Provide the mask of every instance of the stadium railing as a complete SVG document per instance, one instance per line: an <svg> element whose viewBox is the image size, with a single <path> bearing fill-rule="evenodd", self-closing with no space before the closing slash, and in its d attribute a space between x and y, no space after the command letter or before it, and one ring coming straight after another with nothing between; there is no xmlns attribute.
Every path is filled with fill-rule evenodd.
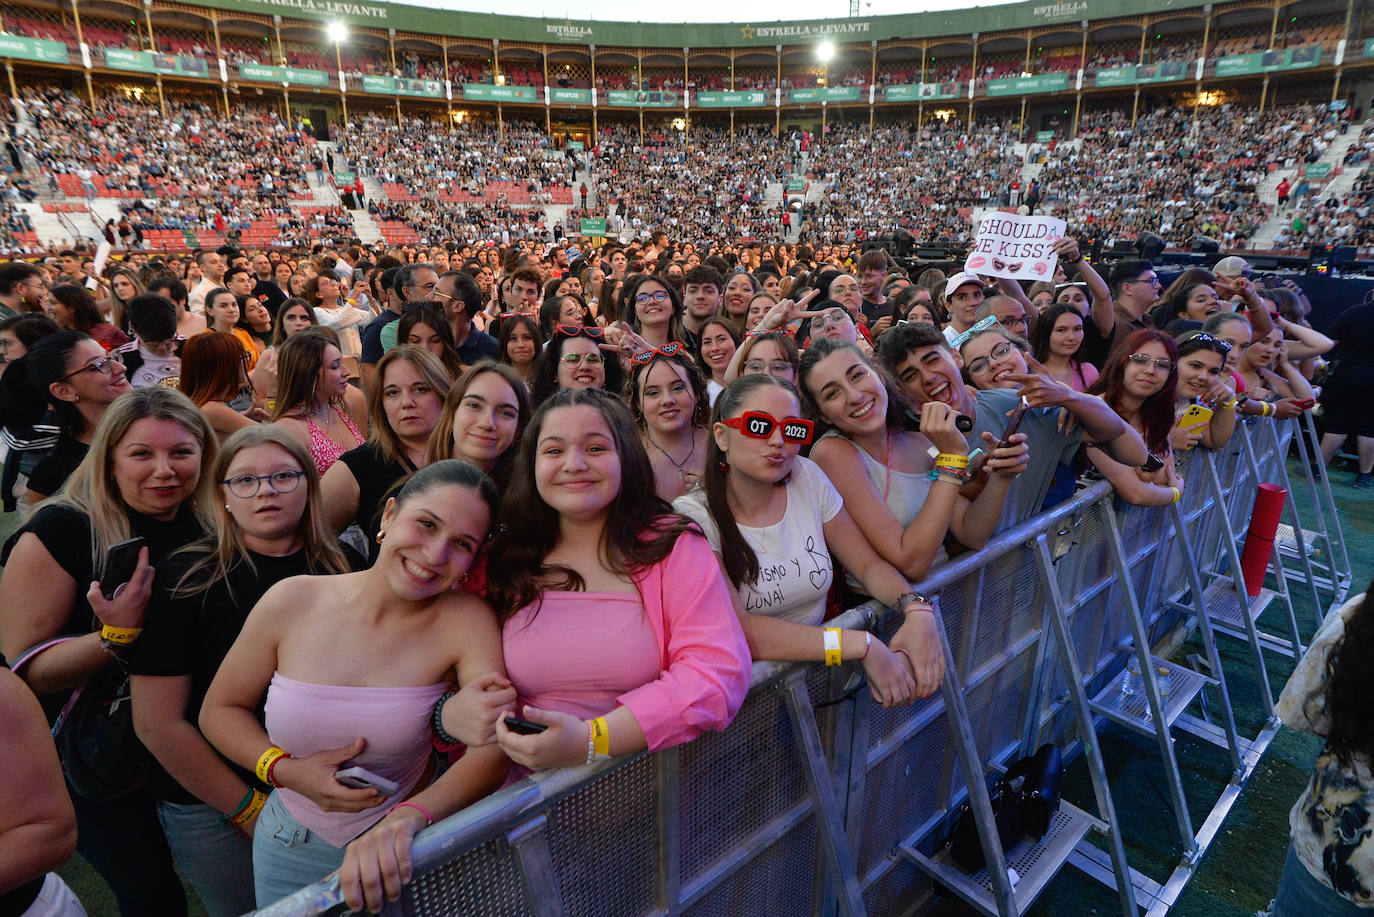
<svg viewBox="0 0 1374 917"><path fill-rule="evenodd" d="M1162 915L1175 903L1277 730L1266 678L1258 679L1263 718L1245 735L1236 721L1215 638L1234 638L1248 645L1262 677L1266 654L1294 655L1302 649L1286 583L1318 584L1312 570L1286 571L1279 550L1271 552L1267 590L1251 600L1235 570L1257 483L1267 481L1290 487L1284 459L1295 440L1299 457L1314 454L1315 428L1301 421L1241 423L1230 443L1214 454L1198 448L1181 459L1185 498L1166 509L1122 506L1105 480L940 567L917 588L937 602L946 639L946 679L938 696L890 710L872 704L859 667L756 663L749 697L730 728L664 751L533 775L420 833L414 847L414 879L386 914L532 915L912 914L951 892L984 914L1021 915L1067 861L1116 890L1122 913ZM1121 742L1125 730L1156 739L1182 855L1162 883L1128 866L1123 839L1142 827L1118 819L1100 742ZM1045 742L1059 743L1067 760L1084 759L1091 785L1090 798L1062 802L1044 839L1024 840L1002 854L985 779ZM1230 778L1219 782L1210 812L1198 823L1189 812L1173 743L1176 732L1201 738L1229 756ZM1330 547L1342 543L1328 485L1302 462L1316 505L1308 506L1306 530L1291 498L1283 511L1301 546L1310 530L1325 550L1332 585L1350 576ZM336 875L256 912L260 917L303 917L344 912ZM963 805L972 808L988 866L972 875L954 864L944 842ZM847 611L834 623L891 636L899 621L872 602ZM1191 666L1151 656L1151 648L1172 638L1199 641ZM1283 637L1260 633L1255 619L1277 599L1286 612ZM1132 655L1142 668L1140 680L1124 692L1122 672Z"/></svg>

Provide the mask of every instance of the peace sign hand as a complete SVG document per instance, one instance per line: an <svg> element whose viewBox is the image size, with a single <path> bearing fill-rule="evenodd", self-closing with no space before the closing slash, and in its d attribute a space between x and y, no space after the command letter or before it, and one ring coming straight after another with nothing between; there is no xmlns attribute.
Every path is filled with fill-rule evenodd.
<svg viewBox="0 0 1374 917"><path fill-rule="evenodd" d="M1030 372L1023 374L1009 374L1003 377L1007 381L1018 383L1020 388L1018 393L1028 401L1031 407L1066 406L1071 402L1075 394L1074 390L1066 384L1056 380L1045 366L1026 353L1025 360Z"/></svg>

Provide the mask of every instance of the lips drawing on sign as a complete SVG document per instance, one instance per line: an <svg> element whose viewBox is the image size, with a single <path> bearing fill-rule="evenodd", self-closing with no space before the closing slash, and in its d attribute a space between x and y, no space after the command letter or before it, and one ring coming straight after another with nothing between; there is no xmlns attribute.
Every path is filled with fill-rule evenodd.
<svg viewBox="0 0 1374 917"><path fill-rule="evenodd" d="M966 268L970 270L974 270L985 265L986 263L986 259L980 256L974 256L966 261Z"/></svg>
<svg viewBox="0 0 1374 917"><path fill-rule="evenodd" d="M1021 271L1025 264L1018 262L1015 263L1012 263L1007 266L1007 269L1013 273Z"/></svg>
<svg viewBox="0 0 1374 917"><path fill-rule="evenodd" d="M993 258L992 263L993 267L998 271L1002 271L1006 269L1006 263L999 259Z"/></svg>
<svg viewBox="0 0 1374 917"><path fill-rule="evenodd" d="M1044 262L1037 262L1034 266L1034 271L1038 274L1044 275L1048 270L1048 264Z"/></svg>

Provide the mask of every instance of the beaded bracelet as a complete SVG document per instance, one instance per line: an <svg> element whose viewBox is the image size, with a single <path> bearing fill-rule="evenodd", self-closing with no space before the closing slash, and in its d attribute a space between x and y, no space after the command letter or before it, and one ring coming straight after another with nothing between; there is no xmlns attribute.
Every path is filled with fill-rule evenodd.
<svg viewBox="0 0 1374 917"><path fill-rule="evenodd" d="M447 733L442 724L442 710L446 702L457 694L457 690L450 690L442 696L434 706L432 716L432 724L436 737L440 742L450 746L462 745L462 741Z"/></svg>

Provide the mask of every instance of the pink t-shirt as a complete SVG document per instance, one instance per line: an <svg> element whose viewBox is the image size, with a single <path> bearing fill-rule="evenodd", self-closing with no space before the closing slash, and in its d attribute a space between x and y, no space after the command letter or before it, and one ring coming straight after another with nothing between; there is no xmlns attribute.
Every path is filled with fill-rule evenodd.
<svg viewBox="0 0 1374 917"><path fill-rule="evenodd" d="M519 703L571 714L586 719L602 716L616 707L618 697L655 680L664 666L659 645L638 593L561 591L545 591L540 602L521 608L503 625L503 649L508 675L519 695Z"/></svg>

